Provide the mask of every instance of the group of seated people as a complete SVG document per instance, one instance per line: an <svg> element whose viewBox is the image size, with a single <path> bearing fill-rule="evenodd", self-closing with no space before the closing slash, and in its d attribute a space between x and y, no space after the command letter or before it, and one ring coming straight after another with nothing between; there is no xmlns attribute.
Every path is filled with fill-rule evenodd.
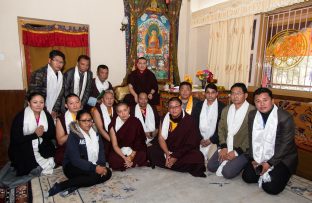
<svg viewBox="0 0 312 203"><path fill-rule="evenodd" d="M11 166L15 168L17 176L32 174L51 174L56 166L61 165L68 180L55 184L49 191L47 196L52 196L60 192L65 196L80 187L86 187L106 181L112 176L111 170L125 171L129 168L140 166L159 167L181 172L187 172L196 177L206 177L206 169L228 179L236 177L243 171L242 178L246 183L258 183L268 194L278 194L284 189L289 179L296 169L297 163L297 155L296 146L294 142L295 128L292 116L285 111L276 107L270 90L266 88L258 88L254 94L255 107L247 102L247 87L242 83L235 83L231 88L230 98L232 103L226 106L218 100L218 90L215 84L208 84L205 89L205 100L201 102L192 96L192 84L183 81L179 86L180 96L170 98L168 105L168 113L161 119L155 108L155 104L159 103L157 80L146 67L146 59L139 58L136 70L129 75L129 87L131 95L127 96L124 102L114 103L114 94L111 90L111 84L107 82L107 73L104 81L99 79L101 68L98 69L98 77L93 80L93 88L97 88L97 93L85 99L84 93L93 91L90 84L90 89L86 89L88 81L89 69L84 68L83 79L79 81L80 67L88 66L89 62L84 56L78 60L77 66L73 68L72 78L73 88L67 93L66 97L59 95L60 99L56 95L57 88L51 89L48 82L51 78L41 79L47 83L45 91L33 91L28 94L28 106L16 116L12 124L9 152ZM62 77L59 67L63 64L66 57L57 52L56 56L50 53L49 63L46 68L58 69L55 84ZM63 100L65 111L60 114L53 108L58 100ZM90 103L90 97L94 97L96 101L94 105ZM41 74L32 77L34 81L39 78ZM56 148L52 141L56 139ZM67 79L65 83L72 84ZM99 98L97 94L103 92ZM83 93L79 91L82 87Z"/></svg>

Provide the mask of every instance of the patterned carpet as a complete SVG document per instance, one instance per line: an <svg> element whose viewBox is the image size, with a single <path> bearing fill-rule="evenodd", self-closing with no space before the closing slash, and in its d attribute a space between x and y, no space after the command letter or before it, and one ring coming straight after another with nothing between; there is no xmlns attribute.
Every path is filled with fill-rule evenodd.
<svg viewBox="0 0 312 203"><path fill-rule="evenodd" d="M32 196L30 182L28 183L22 184L16 187L17 188L10 189L0 188L0 203L24 203L31 202L32 198Z"/></svg>
<svg viewBox="0 0 312 203"><path fill-rule="evenodd" d="M242 181L240 177L235 178L231 180L226 180L211 173L207 173L208 178L195 178L188 174L175 172L159 168L154 169L143 167L141 168L131 169L126 172L113 172L112 178L105 183L86 188L81 188L65 198L58 195L48 198L44 198L44 195L55 182L59 182L66 179L63 174L61 168L56 169L53 175L34 178L30 183L18 186L17 188L9 190L0 188L0 203L24 203L28 202L41 203L78 203L83 202L87 203L116 202L219 202L247 202L258 202L291 203L312 202L312 182L297 176L292 176L286 189L278 195L274 196L267 194L255 184L248 185Z"/></svg>

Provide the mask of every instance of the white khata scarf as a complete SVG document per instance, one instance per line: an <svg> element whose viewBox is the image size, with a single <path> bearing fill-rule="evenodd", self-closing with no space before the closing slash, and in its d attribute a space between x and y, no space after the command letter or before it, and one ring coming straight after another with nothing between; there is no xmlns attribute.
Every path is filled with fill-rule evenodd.
<svg viewBox="0 0 312 203"><path fill-rule="evenodd" d="M79 86L80 81L80 77L79 73L78 66L75 67L74 78L74 93L80 97L80 101L81 100L84 94L85 89L86 87L87 77L88 71L85 71L83 75L84 75L83 79L82 90L80 91ZM79 92L81 93L79 95Z"/></svg>
<svg viewBox="0 0 312 203"><path fill-rule="evenodd" d="M235 149L233 148L234 138L235 134L238 132L243 122L249 107L249 103L246 101L245 101L240 108L236 110L234 104L231 105L228 112L227 117L227 125L228 129L227 138L227 146L228 152L232 151ZM227 162L227 160L225 161L223 161L219 167L216 173L217 176L222 176L222 170L224 166Z"/></svg>
<svg viewBox="0 0 312 203"><path fill-rule="evenodd" d="M58 78L55 73L49 64L48 63L47 74L47 87L46 102L46 106L49 113L51 113L57 99L59 95L62 88L63 82L63 76L61 72L62 71L58 71Z"/></svg>
<svg viewBox="0 0 312 203"><path fill-rule="evenodd" d="M87 152L88 156L88 161L93 162L91 163L96 164L98 160L99 148L99 138L93 128L90 128L88 134L83 130L79 127L80 132L82 133L85 139L86 143Z"/></svg>
<svg viewBox="0 0 312 203"><path fill-rule="evenodd" d="M216 127L218 116L218 102L219 101L215 100L210 107L209 105L208 107L207 100L205 100L202 107L200 115L200 122L199 126L201 134L205 140L206 139L210 138L213 135L216 129Z"/></svg>
<svg viewBox="0 0 312 203"><path fill-rule="evenodd" d="M278 116L277 111L278 109L276 105L274 105L273 109L268 118L266 124L264 124L263 119L261 114L258 110L254 119L252 135L252 139L253 157L256 162L260 164L267 161L271 158L272 158L274 154L276 135L277 128L278 122ZM259 180L259 184L260 188L262 186L262 182L270 182L271 180L270 176L268 172L272 170L272 166L268 171L261 176Z"/></svg>
<svg viewBox="0 0 312 203"><path fill-rule="evenodd" d="M42 139L40 136L39 139L36 139L32 140L32 145L35 159L39 166L43 169L41 173L45 175L53 174L53 169L55 165L54 158L55 157L50 157L46 159L42 157L40 153L39 152L39 145L42 141Z"/></svg>
<svg viewBox="0 0 312 203"><path fill-rule="evenodd" d="M38 124L37 125L36 119L34 113L30 107L29 106L25 108L24 113L23 133L25 137L26 136L34 133L38 126L42 125L44 128L44 132L47 132L48 128L48 123L46 115L44 111L40 111L40 116ZM53 156L47 159L46 159L41 156L39 152L39 145L44 140L40 137L37 139L32 140L32 145L35 159L38 164L43 170L42 169L42 174L51 174L53 173L53 169L55 165Z"/></svg>
<svg viewBox="0 0 312 203"><path fill-rule="evenodd" d="M43 110L40 112L40 116L38 126L37 124L36 119L34 113L30 107L29 106L25 108L24 113L23 130L23 132L24 136L28 135L33 134L38 127L39 126L42 125L44 128L44 132L47 132L48 128L48 123L46 115L44 111Z"/></svg>
<svg viewBox="0 0 312 203"><path fill-rule="evenodd" d="M216 100L211 104L213 105L208 106L206 98L201 109L199 125L200 132L204 140L209 139L214 133L216 129L217 122L218 116L218 101ZM210 147L211 145L206 146L208 147L202 147L200 144L200 150L204 155L207 160L207 155Z"/></svg>
<svg viewBox="0 0 312 203"><path fill-rule="evenodd" d="M161 133L162 137L166 140L168 138L168 134L170 125L170 113L168 112L164 118L162 125ZM183 119L185 115L185 111L183 110L182 110L182 117Z"/></svg>
<svg viewBox="0 0 312 203"><path fill-rule="evenodd" d="M65 122L66 130L67 132L65 133L69 134L70 132L70 123L74 121L75 121L75 120L72 115L72 114L68 109L65 114Z"/></svg>
<svg viewBox="0 0 312 203"><path fill-rule="evenodd" d="M109 88L109 84L107 80L106 80L103 82L102 83L98 77L96 77L95 79L95 83L97 90L98 88L99 93L101 93L103 91L107 90Z"/></svg>
<svg viewBox="0 0 312 203"><path fill-rule="evenodd" d="M111 122L111 119L106 106L102 103L100 106L102 113L102 114L104 121L104 126L106 131L108 132L108 127ZM113 114L113 109L112 111L112 116Z"/></svg>
<svg viewBox="0 0 312 203"><path fill-rule="evenodd" d="M148 103L146 109L146 113L145 122L143 118L143 117L139 104L137 104L135 108L135 117L139 119L144 129L144 132L151 132L155 131L155 120L154 113L152 108Z"/></svg>
<svg viewBox="0 0 312 203"><path fill-rule="evenodd" d="M118 115L116 119L115 128L116 132L121 128L124 123Z"/></svg>

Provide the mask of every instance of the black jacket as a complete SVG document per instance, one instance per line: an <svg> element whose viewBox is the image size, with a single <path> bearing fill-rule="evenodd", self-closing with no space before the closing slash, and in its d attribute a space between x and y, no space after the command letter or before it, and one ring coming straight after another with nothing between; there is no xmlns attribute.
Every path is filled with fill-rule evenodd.
<svg viewBox="0 0 312 203"><path fill-rule="evenodd" d="M71 93L74 93L74 81L75 67L71 67L65 74L64 72L64 97ZM84 94L81 100L81 104L84 106L87 102L88 101L91 90L91 86L93 75L93 74L89 69L88 71L86 85L85 89Z"/></svg>
<svg viewBox="0 0 312 203"><path fill-rule="evenodd" d="M274 155L268 162L271 166L276 165L282 161L288 168L290 173L295 173L298 162L298 158L297 149L294 139L295 135L295 126L292 115L291 115L286 111L279 108L277 114L278 112L278 121L276 135ZM253 160L252 136L253 123L257 110L252 110L249 114L248 126L250 147L249 148L249 155L251 160Z"/></svg>
<svg viewBox="0 0 312 203"><path fill-rule="evenodd" d="M31 74L31 77L28 88L27 96L32 93L35 92L39 92L45 96L46 98L47 94L47 71L48 65L45 66L37 70ZM62 100L64 96L64 76L63 78L63 85L58 97L56 101L52 110L52 111L56 112L60 112L61 110Z"/></svg>
<svg viewBox="0 0 312 203"><path fill-rule="evenodd" d="M226 105L223 103L219 101L218 102L218 116L216 129L214 133L210 138L210 141L214 144L220 145L219 144L218 131L218 127L219 121L221 117L221 114L223 109ZM199 127L200 115L204 101L200 101L196 107L194 114L196 122L196 123L199 129ZM202 140L203 138L199 130L199 134L201 138Z"/></svg>
<svg viewBox="0 0 312 203"><path fill-rule="evenodd" d="M35 133L28 135L24 136L23 132L24 114L24 110L17 114L12 123L11 129L10 142L8 153L13 166L17 172L17 176L27 175L30 171L38 166L34 156L32 144L32 140L39 138ZM42 138L44 142L51 142L52 145L52 139L55 139L55 127L54 122L50 114L46 110L45 112L48 122L48 131L43 133ZM42 152L47 154L50 152L46 152Z"/></svg>
<svg viewBox="0 0 312 203"><path fill-rule="evenodd" d="M64 167L69 163L70 163L74 166L81 169L82 170L91 172L95 172L96 166L96 165L89 161L88 160L87 148L84 136L83 135L80 131L76 122L72 122L70 125L70 133L68 139L66 143L66 149L64 157L63 166ZM105 162L104 148L101 136L97 134L99 146L99 151L97 165L105 166Z"/></svg>

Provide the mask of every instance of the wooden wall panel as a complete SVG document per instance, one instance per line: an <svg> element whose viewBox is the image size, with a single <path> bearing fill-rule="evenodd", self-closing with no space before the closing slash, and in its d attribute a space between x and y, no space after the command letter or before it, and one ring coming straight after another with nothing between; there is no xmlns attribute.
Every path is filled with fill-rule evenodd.
<svg viewBox="0 0 312 203"><path fill-rule="evenodd" d="M8 160L8 152L7 154L9 144L10 132L11 124L13 119L17 113L23 109L24 105L26 91L24 90L0 90L0 167L1 169Z"/></svg>

